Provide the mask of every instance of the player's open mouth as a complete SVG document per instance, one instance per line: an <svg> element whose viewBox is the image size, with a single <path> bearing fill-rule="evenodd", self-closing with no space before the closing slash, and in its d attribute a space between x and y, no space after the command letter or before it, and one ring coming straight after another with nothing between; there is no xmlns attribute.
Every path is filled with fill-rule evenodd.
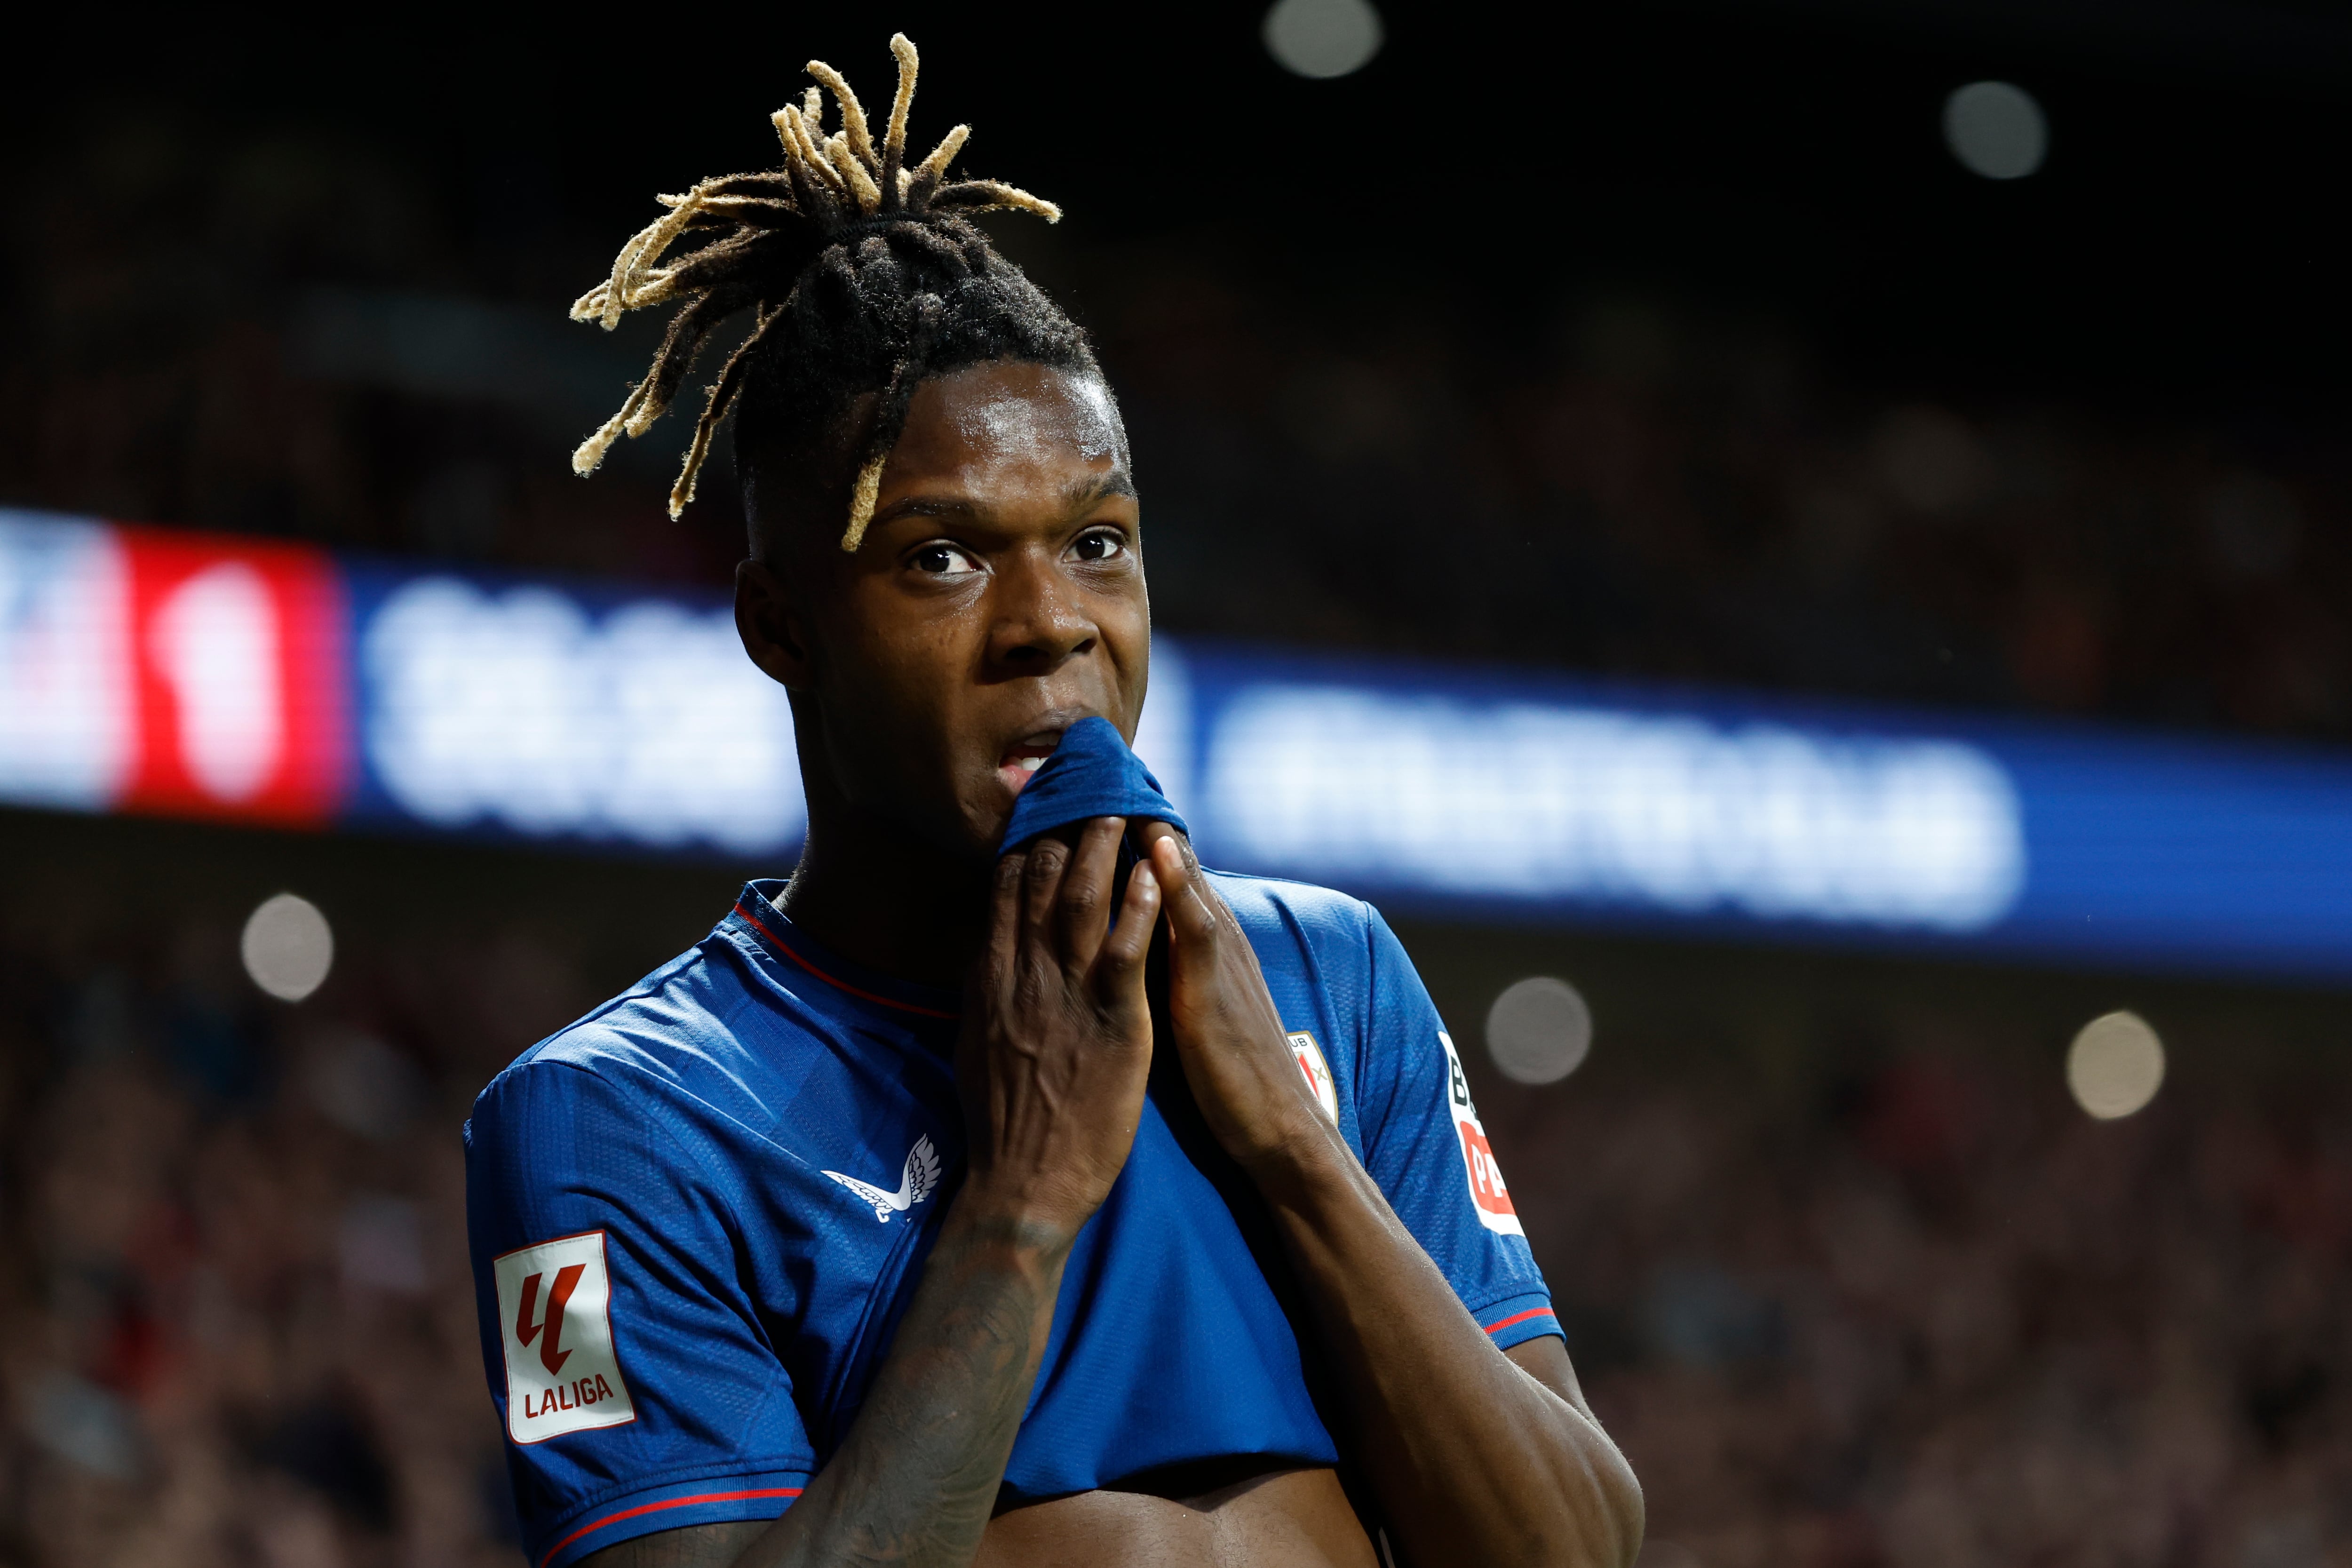
<svg viewBox="0 0 2352 1568"><path fill-rule="evenodd" d="M1059 736L1045 740L1024 742L1007 750L999 764L999 773L1013 793L1018 795L1036 771L1052 753L1058 743Z"/></svg>

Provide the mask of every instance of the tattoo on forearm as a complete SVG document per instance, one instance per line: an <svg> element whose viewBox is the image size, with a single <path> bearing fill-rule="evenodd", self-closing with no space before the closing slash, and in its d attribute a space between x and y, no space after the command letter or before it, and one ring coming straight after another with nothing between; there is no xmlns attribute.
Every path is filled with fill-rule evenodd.
<svg viewBox="0 0 2352 1568"><path fill-rule="evenodd" d="M847 1441L828 1468L822 1502L824 1516L774 1567L806 1562L890 1568L966 1568L992 1514L1005 1462L1024 1409L1056 1279L1040 1279L996 1266L969 1244L936 1254Z"/></svg>
<svg viewBox="0 0 2352 1568"><path fill-rule="evenodd" d="M1004 1268L966 1239L935 1251L890 1352L844 1446L779 1525L753 1522L698 1527L643 1537L597 1554L590 1568L967 1568L994 1509L1004 1465L1025 1406L1058 1280L1058 1268L1032 1273Z"/></svg>
<svg viewBox="0 0 2352 1568"><path fill-rule="evenodd" d="M993 1509L1007 1454L1026 1401L1038 1300L1028 1282L984 1269L977 1279L956 1279L957 1291L933 1313L919 1301L862 1415L844 1458L851 1461L839 1542L853 1563L961 1565L968 1561Z"/></svg>

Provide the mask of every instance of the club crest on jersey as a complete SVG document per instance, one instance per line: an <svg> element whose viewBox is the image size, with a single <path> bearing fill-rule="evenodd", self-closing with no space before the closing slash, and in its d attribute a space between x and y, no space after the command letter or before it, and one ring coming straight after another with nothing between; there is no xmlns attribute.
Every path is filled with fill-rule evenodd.
<svg viewBox="0 0 2352 1568"><path fill-rule="evenodd" d="M899 1185L893 1193L855 1177L828 1169L822 1173L872 1205L877 1222L887 1222L894 1213L903 1213L924 1201L935 1188L940 1173L940 1162L928 1135L919 1136L908 1153Z"/></svg>
<svg viewBox="0 0 2352 1568"><path fill-rule="evenodd" d="M635 1419L633 1403L616 1358L610 1320L611 1283L605 1258L605 1232L598 1230L524 1247L499 1257L494 1262L507 1378L507 1423L509 1437L519 1445L534 1444L562 1434L625 1424Z"/></svg>
<svg viewBox="0 0 2352 1568"><path fill-rule="evenodd" d="M1471 1100L1466 1079L1456 1048L1446 1032L1439 1031L1437 1037L1444 1053L1448 1071L1444 1091L1448 1111L1462 1153L1470 1196L1480 1223L1492 1232L1524 1236L1524 1231Z"/></svg>
<svg viewBox="0 0 2352 1568"><path fill-rule="evenodd" d="M1335 1080L1327 1060L1311 1034L1305 1031L1290 1031L1286 1037L1293 1055L1327 1118L1336 1126L1339 1121L1339 1110Z"/></svg>

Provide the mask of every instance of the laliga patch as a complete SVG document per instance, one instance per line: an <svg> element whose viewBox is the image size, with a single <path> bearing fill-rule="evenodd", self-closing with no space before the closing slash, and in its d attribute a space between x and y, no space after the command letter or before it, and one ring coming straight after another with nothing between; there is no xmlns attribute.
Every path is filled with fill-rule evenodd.
<svg viewBox="0 0 2352 1568"><path fill-rule="evenodd" d="M530 1445L562 1434L626 1424L635 1419L633 1404L616 1359L609 1316L611 1288L605 1256L605 1232L599 1230L525 1247L496 1258L494 1268L507 1375L507 1424L509 1436L517 1445Z"/></svg>
<svg viewBox="0 0 2352 1568"><path fill-rule="evenodd" d="M1287 1040L1294 1058L1313 1090L1323 1112L1335 1126L1339 1124L1339 1110L1335 1080L1323 1054L1311 1034L1305 1031L1295 1031L1287 1033Z"/></svg>
<svg viewBox="0 0 2352 1568"><path fill-rule="evenodd" d="M1524 1236L1524 1231L1470 1098L1466 1079L1455 1047L1446 1033L1439 1030L1437 1037L1444 1049L1447 1066L1446 1089L1447 1109L1464 1161L1469 1193L1479 1220L1486 1228L1500 1234Z"/></svg>

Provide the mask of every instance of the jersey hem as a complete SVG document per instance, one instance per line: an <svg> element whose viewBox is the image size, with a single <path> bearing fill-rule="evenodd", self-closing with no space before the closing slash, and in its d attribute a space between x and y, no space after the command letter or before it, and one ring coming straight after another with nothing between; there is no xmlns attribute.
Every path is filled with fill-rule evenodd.
<svg viewBox="0 0 2352 1568"><path fill-rule="evenodd" d="M724 1470L614 1493L573 1511L530 1546L530 1568L567 1568L593 1552L646 1535L703 1524L769 1520L781 1516L803 1492L812 1473L802 1469L744 1472Z"/></svg>
<svg viewBox="0 0 2352 1568"><path fill-rule="evenodd" d="M1521 1292L1471 1309L1473 1317L1498 1348L1506 1350L1548 1334L1566 1338L1547 1291Z"/></svg>

